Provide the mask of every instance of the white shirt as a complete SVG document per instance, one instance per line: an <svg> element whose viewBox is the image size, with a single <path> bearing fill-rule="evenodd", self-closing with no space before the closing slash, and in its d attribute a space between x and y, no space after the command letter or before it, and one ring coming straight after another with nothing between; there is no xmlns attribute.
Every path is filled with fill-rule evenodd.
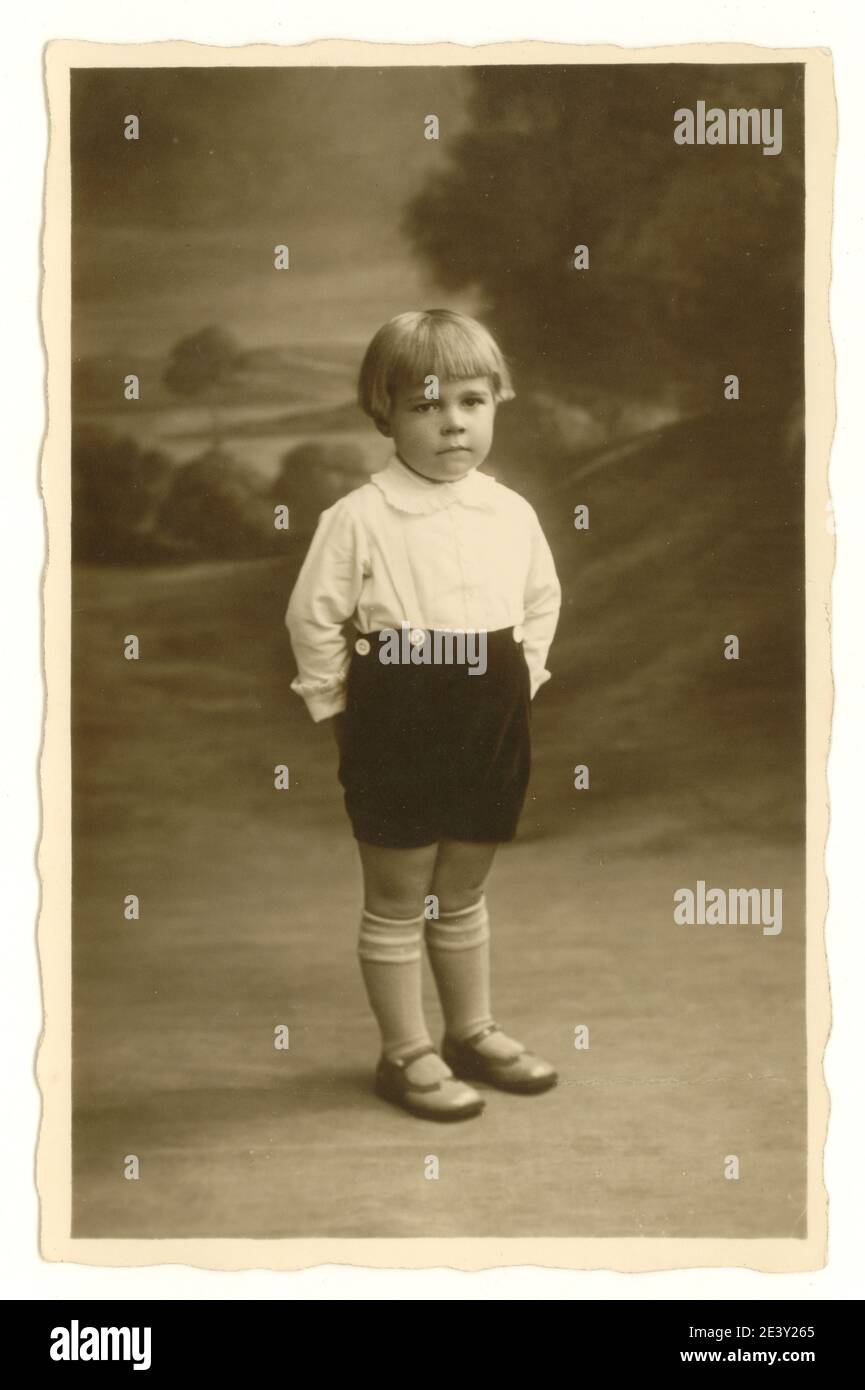
<svg viewBox="0 0 865 1390"><path fill-rule="evenodd" d="M530 671L532 699L551 674L544 666L560 614L561 590L553 558L534 509L520 494L475 469L459 480L437 483L418 476L393 453L382 471L323 511L288 603L285 619L299 672L290 687L303 698L315 723L344 710L351 649L342 625L351 620L360 632L409 628L483 632L514 626Z"/></svg>

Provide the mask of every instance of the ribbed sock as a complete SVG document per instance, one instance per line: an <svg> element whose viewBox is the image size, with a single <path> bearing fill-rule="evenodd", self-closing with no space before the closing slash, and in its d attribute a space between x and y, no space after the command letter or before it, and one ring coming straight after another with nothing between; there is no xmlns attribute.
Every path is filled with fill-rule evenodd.
<svg viewBox="0 0 865 1390"><path fill-rule="evenodd" d="M383 1054L391 1060L404 1056L418 1047L432 1043L425 1021L422 1002L422 956L421 945L424 916L406 920L383 918L364 909L361 919L358 943L360 967L370 1004L380 1029ZM444 1063L431 1054L417 1060L423 1076L411 1069L412 1079L429 1080L450 1074Z"/></svg>
<svg viewBox="0 0 865 1390"><path fill-rule="evenodd" d="M441 912L438 918L426 922L425 940L444 1015L447 1034L457 1040L465 1040L493 1021L490 1002L490 935L488 911L483 893L478 902L468 908L453 912ZM522 1045L502 1032L494 1032L477 1045L482 1055L504 1059L522 1051Z"/></svg>

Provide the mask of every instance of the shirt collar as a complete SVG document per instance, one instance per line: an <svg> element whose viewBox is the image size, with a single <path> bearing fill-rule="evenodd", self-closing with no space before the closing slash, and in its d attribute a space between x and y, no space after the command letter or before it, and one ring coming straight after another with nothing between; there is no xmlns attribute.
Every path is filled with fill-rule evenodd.
<svg viewBox="0 0 865 1390"><path fill-rule="evenodd" d="M475 468L461 479L448 482L435 482L424 479L405 466L394 451L384 469L371 475L370 481L378 487L389 503L398 509L409 513L428 514L457 504L491 511L495 507L494 492L497 485L495 479Z"/></svg>

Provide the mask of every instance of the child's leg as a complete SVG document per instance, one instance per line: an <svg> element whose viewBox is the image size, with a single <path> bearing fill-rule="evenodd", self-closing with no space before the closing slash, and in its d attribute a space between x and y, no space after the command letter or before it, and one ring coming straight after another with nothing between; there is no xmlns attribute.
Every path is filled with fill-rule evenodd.
<svg viewBox="0 0 865 1390"><path fill-rule="evenodd" d="M493 1021L490 998L489 924L484 888L498 845L493 843L443 840L439 847L429 891L438 898L439 916L427 922L425 933L428 953L438 989L448 1034L458 1040L466 1039ZM520 1043L501 1032L490 1034L478 1044L479 1051L490 1057L508 1058L522 1050Z"/></svg>
<svg viewBox="0 0 865 1390"><path fill-rule="evenodd" d="M364 878L364 907L357 946L361 970L370 1004L380 1027L383 1054L394 1060L431 1041L422 1008L422 963L423 907L438 847L435 843L416 849L389 849L358 842ZM418 1059L418 1067L430 1071L430 1058ZM440 1062L435 1075L444 1073Z"/></svg>

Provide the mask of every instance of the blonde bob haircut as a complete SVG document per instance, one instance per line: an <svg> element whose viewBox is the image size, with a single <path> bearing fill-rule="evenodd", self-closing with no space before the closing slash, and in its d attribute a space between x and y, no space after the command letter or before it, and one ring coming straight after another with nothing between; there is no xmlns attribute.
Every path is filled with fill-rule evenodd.
<svg viewBox="0 0 865 1390"><path fill-rule="evenodd" d="M395 396L400 390L422 385L428 376L434 375L441 381L484 377L490 379L494 398L497 402L513 399L515 394L505 359L488 330L476 320L447 308L422 311L409 311L396 316L381 327L372 338L362 361L358 383L358 403L380 430L388 424Z"/></svg>

